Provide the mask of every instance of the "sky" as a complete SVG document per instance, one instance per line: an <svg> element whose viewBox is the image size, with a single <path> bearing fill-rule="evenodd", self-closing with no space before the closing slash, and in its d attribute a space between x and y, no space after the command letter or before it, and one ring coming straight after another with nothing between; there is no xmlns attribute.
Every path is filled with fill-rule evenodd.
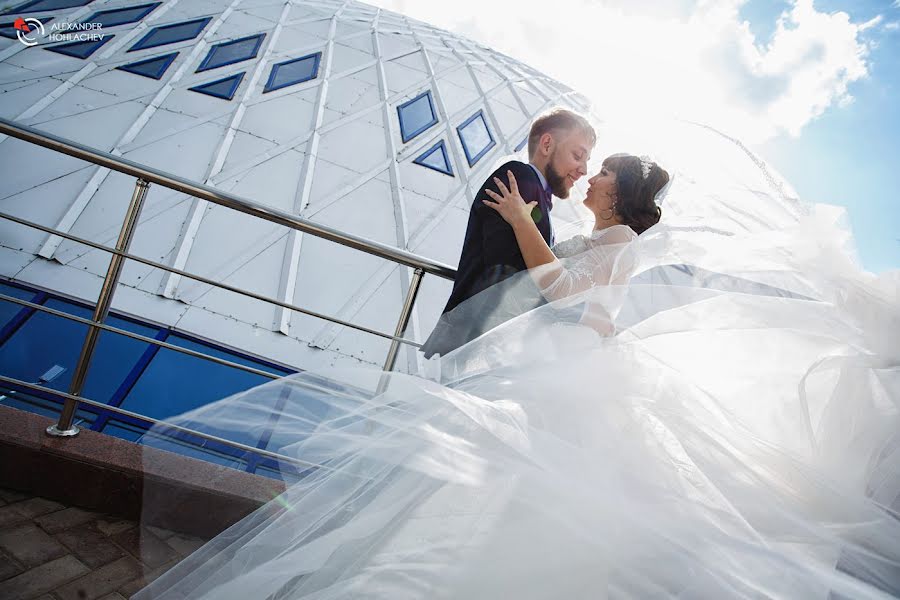
<svg viewBox="0 0 900 600"><path fill-rule="evenodd" d="M526 63L590 97L597 115L632 119L643 114L674 116L705 123L743 141L785 177L802 199L846 207L863 268L877 273L900 268L900 201L895 183L900 175L900 0L571 0L453 0L449 2L425 2L421 0L367 0L374 4L468 37Z"/></svg>

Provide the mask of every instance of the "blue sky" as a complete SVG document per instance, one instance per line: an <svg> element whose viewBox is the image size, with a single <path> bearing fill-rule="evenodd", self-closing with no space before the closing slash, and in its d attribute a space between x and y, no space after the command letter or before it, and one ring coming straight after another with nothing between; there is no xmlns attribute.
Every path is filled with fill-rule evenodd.
<svg viewBox="0 0 900 600"><path fill-rule="evenodd" d="M804 127L798 137L780 135L757 146L757 150L789 180L802 198L846 207L856 240L860 259L867 270L879 272L900 267L900 200L898 186L900 175L900 29L874 27L866 32L870 45L868 60L868 75L848 86L854 101L843 107L833 107ZM887 2L830 2L816 2L817 9L832 11L843 10L855 21L866 22L882 14L883 22L900 22L900 7ZM747 3L747 16L751 23L770 22L786 3L766 0Z"/></svg>
<svg viewBox="0 0 900 600"><path fill-rule="evenodd" d="M531 65L593 98L598 114L609 115L655 111L664 104L672 114L707 123L745 142L784 175L803 199L846 206L863 268L876 272L900 268L900 205L894 183L900 166L900 0L642 0L554 0L551 12L545 0L457 0L441 3L412 0L368 0L374 3L474 39Z"/></svg>

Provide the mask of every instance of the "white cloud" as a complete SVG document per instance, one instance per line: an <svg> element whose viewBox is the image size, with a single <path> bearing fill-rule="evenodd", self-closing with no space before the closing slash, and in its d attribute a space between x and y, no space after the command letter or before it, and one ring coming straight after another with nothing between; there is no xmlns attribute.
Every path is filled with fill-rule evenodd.
<svg viewBox="0 0 900 600"><path fill-rule="evenodd" d="M771 40L758 40L739 13L744 0L659 0L637 3L615 0L597 3L586 0L454 0L450 2L415 2L403 0L370 0L374 3L467 36L529 64L590 96L599 115L626 118L648 113L670 113L716 125L753 143L785 131L794 135L830 107L851 103L848 85L867 76L868 45L861 34L880 22L881 17L856 25L845 12L819 12L810 0L795 0L778 18Z"/></svg>

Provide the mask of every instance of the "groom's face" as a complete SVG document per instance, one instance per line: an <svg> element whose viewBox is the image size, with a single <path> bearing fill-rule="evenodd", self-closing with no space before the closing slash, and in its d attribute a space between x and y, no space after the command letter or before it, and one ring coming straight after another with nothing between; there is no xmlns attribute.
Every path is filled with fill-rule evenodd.
<svg viewBox="0 0 900 600"><path fill-rule="evenodd" d="M549 185L554 195L562 199L568 198L571 189L576 181L585 175L587 171L587 163L590 157L592 147L591 140L582 132L576 131L562 131L555 135L553 147L548 163L546 177Z"/></svg>

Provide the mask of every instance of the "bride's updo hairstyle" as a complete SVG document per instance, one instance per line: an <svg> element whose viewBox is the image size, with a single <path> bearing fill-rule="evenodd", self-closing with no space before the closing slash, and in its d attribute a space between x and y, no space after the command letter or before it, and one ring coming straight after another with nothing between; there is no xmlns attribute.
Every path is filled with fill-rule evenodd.
<svg viewBox="0 0 900 600"><path fill-rule="evenodd" d="M622 223L629 226L639 235L660 221L661 209L655 202L656 195L670 180L669 173L656 163L633 155L623 153L610 156L603 161L602 165L616 174L616 194L614 206L615 213L620 219Z"/></svg>

